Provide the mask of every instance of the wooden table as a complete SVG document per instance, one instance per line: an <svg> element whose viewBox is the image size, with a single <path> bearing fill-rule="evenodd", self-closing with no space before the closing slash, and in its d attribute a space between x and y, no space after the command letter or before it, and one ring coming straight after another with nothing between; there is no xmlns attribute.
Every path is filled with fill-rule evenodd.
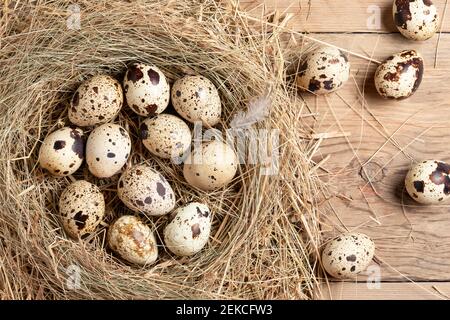
<svg viewBox="0 0 450 320"><path fill-rule="evenodd" d="M263 2L269 11L274 9L295 15L289 25L294 30L310 32L310 36L376 60L382 60L391 54L406 49L417 49L425 58L425 71L423 81L418 91L411 98L401 101L382 100L377 94L373 84L373 75L377 64L351 55L352 77L339 92L326 98L304 95L307 105L320 114L315 129L316 133L336 133L342 137L323 139L316 161L331 155L330 159L322 166L332 174L324 174L324 179L329 179L334 196L331 201L337 215L329 214L329 220L336 222L340 219L347 229L365 232L376 241L378 263L374 262L370 270L375 273L379 271L381 282L379 286L369 286L364 275L357 281L332 283L330 291L324 290L327 298L340 299L441 299L450 297L450 211L448 206L423 206L415 204L404 191L403 183L405 174L412 161L431 159L450 161L450 18L444 15L445 0L434 0L440 12L442 24L440 39L437 35L425 42L409 41L398 33L392 21L392 0L358 0L342 1L332 0L294 1L250 0L241 2L241 7L255 14ZM367 183L369 175L373 188ZM358 92L364 92L364 100Z"/></svg>

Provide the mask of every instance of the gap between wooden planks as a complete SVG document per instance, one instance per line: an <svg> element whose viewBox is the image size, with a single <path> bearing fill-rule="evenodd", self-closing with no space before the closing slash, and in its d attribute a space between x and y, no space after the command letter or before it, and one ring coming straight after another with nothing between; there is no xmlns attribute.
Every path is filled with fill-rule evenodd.
<svg viewBox="0 0 450 320"><path fill-rule="evenodd" d="M331 154L331 159L324 164L326 171L335 173L328 177L336 196L331 203L340 218L329 216L329 229L341 219L347 229L365 232L375 240L380 264L382 281L394 282L382 286L388 291L364 291L365 283L349 283L341 284L347 298L355 298L355 290L367 298L411 296L424 297L423 293L411 289L412 281L444 281L446 289L450 280L450 211L448 206L433 207L416 205L404 192L403 181L406 172L412 160L431 159L450 160L449 138L450 107L450 34L441 34L438 60L436 69L434 63L438 36L422 43L410 41L397 34L390 15L392 1L348 1L343 6L341 1L314 0L308 13L307 1L278 1L277 8L283 11L291 3L295 4L287 11L296 14L290 21L290 26L297 31L313 31L310 36L368 57L373 52L373 59L382 60L393 53L406 49L417 49L425 58L425 72L422 84L414 96L404 101L383 100L376 94L372 80L376 65L350 55L352 76L348 83L336 94L329 96L329 107L324 98L305 94L304 98L311 110L316 110L319 114L316 132L321 133L331 132L338 137L340 131L345 138L325 139L314 161L317 163ZM369 15L366 11L369 5L378 5L381 9L383 22L380 30L368 30L366 23ZM243 7L254 8L264 1L240 1ZM274 1L265 1L268 13L275 8ZM445 1L434 1L438 6L442 16ZM444 18L443 31L450 31L450 22ZM340 284L332 283L332 291ZM364 101L357 92L364 92ZM367 174L374 188L368 184ZM346 31L350 34L334 34Z"/></svg>

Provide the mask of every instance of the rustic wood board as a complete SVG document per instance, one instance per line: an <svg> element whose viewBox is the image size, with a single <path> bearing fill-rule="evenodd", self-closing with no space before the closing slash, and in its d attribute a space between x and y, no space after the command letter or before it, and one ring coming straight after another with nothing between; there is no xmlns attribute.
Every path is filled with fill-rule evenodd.
<svg viewBox="0 0 450 320"><path fill-rule="evenodd" d="M382 285L378 290L368 290L362 275L359 283L335 283L331 285L332 298L363 298L367 299L394 298L436 298L435 294L423 289L423 285L428 289L434 284L426 282L449 282L440 284L448 293L450 289L450 206L421 206L413 202L405 192L403 186L404 176L411 162L426 159L436 159L450 161L449 137L450 111L450 35L445 31L450 29L450 19L443 19L443 29L437 51L438 35L425 42L409 41L398 34L392 21L390 0L359 0L347 1L343 7L341 1L313 0L308 10L308 1L241 1L241 6L258 16L261 3L265 3L267 11L277 9L295 14L289 25L293 30L310 32L309 36L380 61L393 53L406 49L417 49L425 58L425 72L423 82L414 96L404 101L383 100L377 95L373 83L373 75L377 65L355 56L349 57L352 67L352 79L336 94L332 94L326 98L303 94L308 107L319 114L315 132L344 132L350 135L344 138L325 139L318 152L317 160L332 155L323 167L333 173L331 177L324 173L324 179L329 179L336 196L330 201L337 214L329 216L330 224L342 222L346 228L363 232L371 236L376 242ZM373 13L368 10L370 5L379 6L382 17L381 29L375 30L367 28L367 20ZM445 4L445 0L435 1L442 16ZM364 90L366 105L362 104L361 95L357 93ZM408 282L425 282L421 287ZM368 184L366 174L371 178L373 188Z"/></svg>
<svg viewBox="0 0 450 320"><path fill-rule="evenodd" d="M240 0L241 7L248 12L256 15L260 14L262 8L261 4L265 4L268 11L276 9L282 13L291 14L295 15L291 25L294 29L299 30L316 33L320 32L333 33L340 33L344 32L357 33L382 33L397 32L392 17L392 0L352 0L348 1L330 0L299 0L295 1L289 0ZM443 15L446 0L432 0L436 5L442 18ZM450 31L450 19L443 19L442 32ZM378 21L373 18L378 12L380 13Z"/></svg>

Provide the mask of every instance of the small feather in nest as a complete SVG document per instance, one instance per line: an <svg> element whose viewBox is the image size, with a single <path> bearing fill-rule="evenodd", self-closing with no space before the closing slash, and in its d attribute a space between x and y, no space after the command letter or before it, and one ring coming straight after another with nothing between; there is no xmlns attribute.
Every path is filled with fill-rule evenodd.
<svg viewBox="0 0 450 320"><path fill-rule="evenodd" d="M264 96L250 101L248 108L246 112L242 111L237 112L234 116L230 123L231 128L236 129L242 129L247 128L258 122L265 120L269 114L270 101L267 96Z"/></svg>

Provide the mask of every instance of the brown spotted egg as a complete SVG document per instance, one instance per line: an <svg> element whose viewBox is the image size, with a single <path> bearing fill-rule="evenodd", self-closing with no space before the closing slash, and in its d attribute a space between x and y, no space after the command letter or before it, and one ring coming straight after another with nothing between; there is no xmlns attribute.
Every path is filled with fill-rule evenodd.
<svg viewBox="0 0 450 320"><path fill-rule="evenodd" d="M423 59L420 54L413 50L407 50L391 56L378 66L374 78L375 86L379 94L384 98L397 99L403 99L412 95L418 88L422 80L424 69L424 64Z"/></svg>
<svg viewBox="0 0 450 320"><path fill-rule="evenodd" d="M393 4L393 16L395 24L402 35L411 40L426 40L432 37L437 32L439 25L439 18L436 6L435 6L431 0L395 0Z"/></svg>
<svg viewBox="0 0 450 320"><path fill-rule="evenodd" d="M131 263L139 265L148 265L154 263L157 259L158 255L158 251L156 239L151 229L138 218L130 215L124 215L117 219L109 228L107 238L108 246L123 259Z"/></svg>
<svg viewBox="0 0 450 320"><path fill-rule="evenodd" d="M175 205L175 195L168 181L157 171L145 164L140 164L127 169L122 174L118 183L118 196L127 207L136 212L143 212L150 215L155 216L163 215L171 211Z"/></svg>
<svg viewBox="0 0 450 320"><path fill-rule="evenodd" d="M82 130L78 128L68 127L64 127L53 132L46 137L41 145L39 153L39 163L41 167L49 171L52 175L59 176L65 176L73 174L81 165L83 161L85 148L84 143L84 135Z"/></svg>
<svg viewBox="0 0 450 320"><path fill-rule="evenodd" d="M76 238L93 232L103 219L105 212L105 204L104 197L98 187L84 180L79 180L70 184L62 193L59 202L59 209L64 228L71 237Z"/></svg>
<svg viewBox="0 0 450 320"><path fill-rule="evenodd" d="M190 146L192 137L191 136L191 132L187 124L181 119L176 116L168 114L161 114L149 119L144 120L140 127L140 133L144 146L153 154L165 159L173 159L179 161L178 159L182 159L186 151Z"/></svg>
<svg viewBox="0 0 450 320"><path fill-rule="evenodd" d="M193 255L201 250L206 244L209 238L211 227L211 214L209 208L204 204L196 202L192 202L176 209L172 215L172 221L164 228L164 239L166 247L173 253L179 256L188 256Z"/></svg>
<svg viewBox="0 0 450 320"><path fill-rule="evenodd" d="M130 108L136 113L142 116L151 116L160 113L165 110L168 105L170 96L170 88L166 78L160 69L155 66L141 63L133 63L128 69L125 75L123 84L127 103Z"/></svg>
<svg viewBox="0 0 450 320"><path fill-rule="evenodd" d="M226 144L219 141L213 140L214 141L204 142L201 146L201 148L194 148L193 152L188 156L184 164L183 173L186 180L190 185L206 191L209 191L217 189L229 183L235 176L238 166L238 159L236 154L232 148Z"/></svg>
<svg viewBox="0 0 450 320"><path fill-rule="evenodd" d="M350 64L345 54L336 48L327 46L321 46L308 54L300 66L296 80L297 85L300 89L308 91L312 93L321 95L333 92L337 90L348 80L350 71Z"/></svg>
<svg viewBox="0 0 450 320"><path fill-rule="evenodd" d="M70 121L79 126L92 126L108 122L114 119L121 109L123 102L123 93L120 83L112 77L107 75L97 75L82 83L73 96L71 102L71 107L69 108L68 115Z"/></svg>
<svg viewBox="0 0 450 320"><path fill-rule="evenodd" d="M441 161L433 160L427 160L413 165L408 172L405 179L405 186L408 193L415 201L424 204L440 204L450 199L450 165Z"/></svg>
<svg viewBox="0 0 450 320"><path fill-rule="evenodd" d="M176 81L173 86L171 93L172 103L175 109L183 118L192 123L199 121L202 121L205 126L213 126L220 121L221 111L221 102L218 91L214 84L208 79L202 76L195 75L197 76L186 76Z"/></svg>
<svg viewBox="0 0 450 320"><path fill-rule="evenodd" d="M330 275L336 278L353 278L359 273L365 270L371 262L374 255L375 248L375 244L367 235L360 233L353 232L340 235L327 243L322 253L322 262L325 269Z"/></svg>
<svg viewBox="0 0 450 320"><path fill-rule="evenodd" d="M131 141L128 133L122 126L115 124L107 123L95 128L91 133L88 138L86 146L86 163L87 161L89 171L95 176L99 178L107 178L112 176L119 172L125 164L129 156L131 148Z"/></svg>

